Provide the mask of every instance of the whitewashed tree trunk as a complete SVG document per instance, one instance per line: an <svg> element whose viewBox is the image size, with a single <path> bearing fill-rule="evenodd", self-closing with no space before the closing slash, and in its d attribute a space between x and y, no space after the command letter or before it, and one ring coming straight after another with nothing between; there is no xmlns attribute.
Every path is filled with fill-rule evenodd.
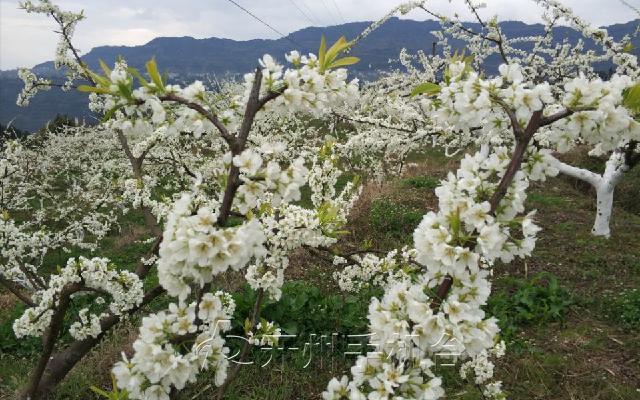
<svg viewBox="0 0 640 400"><path fill-rule="evenodd" d="M575 167L564 163L556 159L555 162L556 166L561 173L570 176L588 183L596 189L596 197L597 207L595 221L591 233L596 236L610 237L610 222L612 210L614 193L615 188L624 174L630 169L625 160L625 154L622 148L615 150L607 161L604 173L600 175L585 169Z"/></svg>
<svg viewBox="0 0 640 400"><path fill-rule="evenodd" d="M610 220L612 209L613 199L615 187L619 182L624 174L630 169L625 163L624 153L620 151L614 151L606 164L606 167L598 186L596 187L597 195L597 213L592 232L595 236L601 236L610 237Z"/></svg>

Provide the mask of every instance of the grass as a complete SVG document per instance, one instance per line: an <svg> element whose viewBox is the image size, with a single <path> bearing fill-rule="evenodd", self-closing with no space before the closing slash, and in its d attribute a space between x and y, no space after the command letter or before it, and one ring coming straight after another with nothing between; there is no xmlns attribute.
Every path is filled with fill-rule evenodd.
<svg viewBox="0 0 640 400"><path fill-rule="evenodd" d="M509 342L507 354L496 368L496 377L502 380L509 399L546 400L629 400L640 399L640 294L640 212L627 193L634 193L637 199L640 178L633 172L620 184L620 196L616 195L611 240L590 236L595 200L586 187L562 176L531 187L526 207L539 209L535 219L543 229L532 257L506 265L496 264L493 293L486 312L500 317L504 337ZM341 245L385 250L412 243L411 233L423 213L438 207L433 191L439 179L455 166L456 161L435 153L425 156L416 156L401 178L367 186L353 211L347 234L341 240ZM325 327L344 331L363 328L366 324L366 308L371 292L349 298L338 291L331 275L335 267L318 261L305 252L296 252L286 273L287 285L281 303L267 305L264 312L286 326L287 330L308 333ZM262 368L266 354L256 351L256 363L243 367L227 394L227 399L317 399L331 377L346 374L354 360L339 353L309 358L300 351L293 351ZM108 370L123 349L128 351L137 331L137 317L112 331L99 347L72 371L56 393L56 399L95 399L87 388L92 385L109 386ZM0 350L0 398L10 398L24 381L38 351L38 343L10 343L7 334L11 321L20 310L0 292L0 333L3 346ZM149 246L135 242L141 238L136 219L123 222L122 231L109 238L105 253L123 267L131 268ZM179 399L211 398L214 393L212 376L206 375L179 395ZM456 380L455 371L443 371L452 388L450 399L483 399L477 390ZM252 293L240 287L241 277L232 275L222 285L235 289L240 309L246 309ZM169 299L161 298L148 307L157 310L165 306ZM602 161L586 159L596 165ZM62 255L55 263L64 262Z"/></svg>

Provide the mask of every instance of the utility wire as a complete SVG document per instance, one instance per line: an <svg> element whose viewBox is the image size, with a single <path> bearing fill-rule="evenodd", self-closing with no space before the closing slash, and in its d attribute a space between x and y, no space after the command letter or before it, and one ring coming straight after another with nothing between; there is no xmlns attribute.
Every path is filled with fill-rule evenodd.
<svg viewBox="0 0 640 400"><path fill-rule="evenodd" d="M318 21L316 23L320 26L324 25L323 24L320 18L317 17L313 11L311 7L309 7L305 0L300 0L301 3L303 7L307 11L309 15L311 15L314 21Z"/></svg>
<svg viewBox="0 0 640 400"><path fill-rule="evenodd" d="M321 0L321 2L326 10L328 15L329 15L330 19L333 24L338 25L338 21L337 20L325 1L326 0Z"/></svg>
<svg viewBox="0 0 640 400"><path fill-rule="evenodd" d="M289 1L304 17L313 25L315 24L311 19L294 1L295 0L289 0Z"/></svg>
<svg viewBox="0 0 640 400"><path fill-rule="evenodd" d="M301 48L303 47L302 45L296 42L287 36L286 36L269 24L261 19L251 12L233 0L226 0L228 1L249 15L279 35L280 35L280 37L285 39L297 46Z"/></svg>
<svg viewBox="0 0 640 400"><path fill-rule="evenodd" d="M336 1L337 0L332 0L333 4L335 7L337 11L338 15L343 22L343 23L347 23L347 22L342 13Z"/></svg>

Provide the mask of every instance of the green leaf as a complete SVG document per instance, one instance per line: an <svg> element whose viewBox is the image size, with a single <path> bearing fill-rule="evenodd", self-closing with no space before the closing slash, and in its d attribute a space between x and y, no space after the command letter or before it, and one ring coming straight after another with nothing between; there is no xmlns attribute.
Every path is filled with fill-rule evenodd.
<svg viewBox="0 0 640 400"><path fill-rule="evenodd" d="M104 61L100 59L99 62L100 66L102 69L105 75L105 77L110 77L112 71L111 70Z"/></svg>
<svg viewBox="0 0 640 400"><path fill-rule="evenodd" d="M326 39L324 35L322 35L320 47L318 53L318 61L321 67L324 63L326 52Z"/></svg>
<svg viewBox="0 0 640 400"><path fill-rule="evenodd" d="M107 111L104 115L102 119L102 122L105 122L112 118L113 116L123 105L116 105Z"/></svg>
<svg viewBox="0 0 640 400"><path fill-rule="evenodd" d="M325 63L328 65L332 63L335 59L337 55L349 47L349 43L343 35L327 50L325 57Z"/></svg>
<svg viewBox="0 0 640 400"><path fill-rule="evenodd" d="M343 66L352 65L357 63L361 60L358 57L350 56L349 57L345 57L337 60L332 63L329 67L328 69L336 68L339 67Z"/></svg>
<svg viewBox="0 0 640 400"><path fill-rule="evenodd" d="M149 61L145 65L149 76L155 85L158 90L164 91L164 85L162 81L162 78L160 74L154 57Z"/></svg>
<svg viewBox="0 0 640 400"><path fill-rule="evenodd" d="M286 334L293 335L297 335L298 331L298 326L296 322L290 321L283 325L283 329Z"/></svg>
<svg viewBox="0 0 640 400"><path fill-rule="evenodd" d="M90 388L94 393L98 394L107 398L110 398L110 394L107 392L95 386L91 386Z"/></svg>
<svg viewBox="0 0 640 400"><path fill-rule="evenodd" d="M144 78L136 68L130 67L127 70L132 76L139 80L140 84L145 87L149 87L149 82L145 79Z"/></svg>
<svg viewBox="0 0 640 400"><path fill-rule="evenodd" d="M118 88L121 95L125 98L130 101L133 100L131 82L127 83L122 82L118 84Z"/></svg>
<svg viewBox="0 0 640 400"><path fill-rule="evenodd" d="M87 85L78 85L77 90L81 92L92 93L106 94L110 93L108 89L104 88L91 86Z"/></svg>
<svg viewBox="0 0 640 400"><path fill-rule="evenodd" d="M350 47L352 43L346 40L344 36L340 37L327 51L326 46L326 40L323 34L322 38L318 58L320 72L323 73L327 70L345 65L352 65L360 60L356 57L346 57L342 59L337 59L338 55Z"/></svg>
<svg viewBox="0 0 640 400"><path fill-rule="evenodd" d="M627 53L631 53L633 51L634 47L632 43L630 42L626 44L623 49L623 52Z"/></svg>
<svg viewBox="0 0 640 400"><path fill-rule="evenodd" d="M97 86L105 88L110 88L108 87L112 84L111 83L110 77L103 77L87 69L87 72Z"/></svg>
<svg viewBox="0 0 640 400"><path fill-rule="evenodd" d="M434 83L429 82L425 82L425 83L420 84L413 89L411 93L412 98L413 97L420 94L426 94L429 96L434 95L440 92L441 89L439 85Z"/></svg>
<svg viewBox="0 0 640 400"><path fill-rule="evenodd" d="M623 105L630 110L635 113L640 112L640 83L638 83L624 91L623 96Z"/></svg>

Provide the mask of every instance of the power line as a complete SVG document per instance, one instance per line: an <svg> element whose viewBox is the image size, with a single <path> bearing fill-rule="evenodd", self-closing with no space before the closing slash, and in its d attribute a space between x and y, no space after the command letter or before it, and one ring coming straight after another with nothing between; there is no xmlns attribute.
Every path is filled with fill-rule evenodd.
<svg viewBox="0 0 640 400"><path fill-rule="evenodd" d="M325 0L321 0L321 2L326 10L328 15L329 15L331 21L336 25L338 25L337 20L326 3Z"/></svg>
<svg viewBox="0 0 640 400"><path fill-rule="evenodd" d="M324 25L323 24L320 18L317 17L311 8L312 7L309 7L305 0L300 0L300 1L302 5L307 11L309 15L311 15L315 22L316 21L318 22L316 23L320 26Z"/></svg>
<svg viewBox="0 0 640 400"><path fill-rule="evenodd" d="M346 23L347 22L342 13L336 1L337 0L332 0L333 4L335 7L338 13L338 15L343 22L344 23Z"/></svg>
<svg viewBox="0 0 640 400"><path fill-rule="evenodd" d="M269 24L261 19L251 12L233 0L226 0L228 1L249 15L273 31L277 33L280 37L285 39L289 41L295 45L301 48L303 46L293 40L287 36L286 36Z"/></svg>
<svg viewBox="0 0 640 400"><path fill-rule="evenodd" d="M290 3L306 18L312 25L315 24L307 14L293 1L295 0L289 0Z"/></svg>

